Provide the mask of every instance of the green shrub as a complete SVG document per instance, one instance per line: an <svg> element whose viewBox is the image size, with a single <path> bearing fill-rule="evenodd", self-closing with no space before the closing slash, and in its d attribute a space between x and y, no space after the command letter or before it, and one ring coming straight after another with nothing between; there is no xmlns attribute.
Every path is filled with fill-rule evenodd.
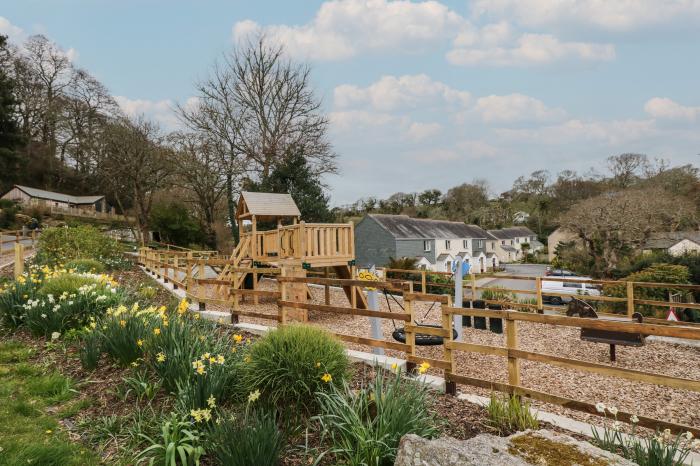
<svg viewBox="0 0 700 466"><path fill-rule="evenodd" d="M221 418L220 422L212 424L209 434L210 445L208 449L219 464L230 466L275 466L279 464L281 454L284 443L284 438L276 424L274 414L266 413L262 411L256 411L244 417L242 421L234 417L225 419Z"/></svg>
<svg viewBox="0 0 700 466"><path fill-rule="evenodd" d="M146 285L139 288L138 293L139 297L143 299L143 300L150 301L154 299L157 295L157 290L155 287Z"/></svg>
<svg viewBox="0 0 700 466"><path fill-rule="evenodd" d="M380 369L372 383L356 392L346 385L339 389L335 388L329 393L319 393L321 412L317 418L321 425L324 438L328 436L331 446L330 450L343 464L387 466L393 465L399 443L402 436L411 433L428 438L433 438L439 434L439 422L430 411L430 393L426 386L414 381L403 378L400 373L390 374Z"/></svg>
<svg viewBox="0 0 700 466"><path fill-rule="evenodd" d="M329 390L333 383L342 384L348 375L349 363L342 344L336 339L324 330L308 326L298 325L291 325L270 332L252 345L248 354L249 361L244 366L243 376L249 391L259 390L264 400L280 407L294 406L298 409L311 410L316 403L315 394Z"/></svg>
<svg viewBox="0 0 700 466"><path fill-rule="evenodd" d="M80 273L94 273L98 274L104 272L106 268L104 264L94 259L86 259L76 259L71 261L66 264L66 268L69 270L73 270Z"/></svg>
<svg viewBox="0 0 700 466"><path fill-rule="evenodd" d="M135 363L143 357L146 341L150 338L159 339L162 326L162 322L155 314L155 308L141 310L136 304L130 308L121 305L114 309L109 309L104 317L97 323L96 330L101 341L102 350L109 356L123 366Z"/></svg>
<svg viewBox="0 0 700 466"><path fill-rule="evenodd" d="M45 229L39 238L38 245L37 262L42 264L57 265L76 259L95 259L108 265L109 261L119 259L122 254L119 243L115 240L106 236L97 229L87 224L73 227L57 227Z"/></svg>
<svg viewBox="0 0 700 466"><path fill-rule="evenodd" d="M9 329L15 329L22 325L26 310L24 307L27 301L35 299L37 288L36 284L25 277L21 277L16 281L7 284L0 294L0 324Z"/></svg>
<svg viewBox="0 0 700 466"><path fill-rule="evenodd" d="M191 422L184 420L174 413L163 423L161 431L161 438L157 440L141 433L142 438L151 445L137 455L137 465L147 461L150 465L157 464L169 466L182 466L199 465L200 459L205 452L201 444L201 434L193 427Z"/></svg>
<svg viewBox="0 0 700 466"><path fill-rule="evenodd" d="M666 283L671 284L689 284L690 275L688 266L658 263L637 272L633 273L622 279L626 281ZM635 287L634 291L635 299L667 301L669 292L678 293L686 292L681 288L665 288ZM656 316L664 318L668 309L645 305L635 305L635 309L646 316ZM627 292L625 284L605 285L602 293L607 296L620 297L627 297ZM625 303L606 303L605 310L622 313L626 311Z"/></svg>
<svg viewBox="0 0 700 466"><path fill-rule="evenodd" d="M41 295L46 296L52 295L55 299L63 295L72 295L77 293L82 286L89 285L96 283L96 279L92 276L77 274L79 273L62 273L46 279L40 287L39 291Z"/></svg>
<svg viewBox="0 0 700 466"><path fill-rule="evenodd" d="M93 331L90 331L83 337L80 349L79 356L82 368L89 371L95 370L98 366L100 358L102 352L101 347L101 340L99 334Z"/></svg>
<svg viewBox="0 0 700 466"><path fill-rule="evenodd" d="M539 424L536 415L532 413L531 406L529 401L522 403L519 397L514 395L503 397L498 396L492 392L489 403L486 407L489 419L489 424L496 429L501 434L512 433L518 431L523 431L529 429L539 429Z"/></svg>

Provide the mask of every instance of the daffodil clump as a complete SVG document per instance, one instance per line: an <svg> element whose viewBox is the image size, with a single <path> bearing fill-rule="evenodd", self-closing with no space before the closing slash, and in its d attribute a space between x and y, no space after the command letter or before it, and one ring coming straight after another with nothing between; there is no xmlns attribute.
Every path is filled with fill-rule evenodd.
<svg viewBox="0 0 700 466"><path fill-rule="evenodd" d="M27 272L5 286L0 291L0 315L4 323L11 328L26 326L34 335L47 337L56 332L60 333L85 325L89 319L100 316L110 307L120 302L124 298L116 282L110 276L103 274L77 273L73 270L62 267L32 266Z"/></svg>
<svg viewBox="0 0 700 466"><path fill-rule="evenodd" d="M141 307L138 302L129 306L122 304L107 310L103 318L89 324L88 330L97 332L100 336L105 353L122 365L126 366L143 359L147 349L156 346L156 342L160 338L161 328L165 328L168 324L169 320L166 313L166 308L153 306Z"/></svg>
<svg viewBox="0 0 700 466"><path fill-rule="evenodd" d="M610 423L605 423L602 428L593 427L594 443L603 449L616 453L638 464L669 464L678 465L685 464L685 460L692 451L700 452L700 443L690 431L673 434L669 428L662 431L657 430L654 435L646 437L639 436L637 430L640 420L636 414L632 414L627 420L631 425L628 435L623 435L622 430L623 423L618 420L619 409L614 406L608 406L600 402L595 405L597 412L609 419Z"/></svg>

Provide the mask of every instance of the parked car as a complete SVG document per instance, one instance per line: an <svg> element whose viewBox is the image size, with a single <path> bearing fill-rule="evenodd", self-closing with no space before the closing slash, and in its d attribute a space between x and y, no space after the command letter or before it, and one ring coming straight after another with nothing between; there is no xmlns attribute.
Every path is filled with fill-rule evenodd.
<svg viewBox="0 0 700 466"><path fill-rule="evenodd" d="M555 269L550 266L547 266L545 271L545 275L548 276L571 277L575 277L576 273L573 272L568 270L562 269Z"/></svg>
<svg viewBox="0 0 700 466"><path fill-rule="evenodd" d="M564 296L548 296L547 292L559 294L565 294L575 296L581 295L600 296L600 289L599 285L583 282L592 278L588 277L572 276L562 276L567 281L562 281L548 277L542 281L542 287L543 301L556 305L559 305L571 301L571 299ZM581 280L581 282L573 281L568 280Z"/></svg>

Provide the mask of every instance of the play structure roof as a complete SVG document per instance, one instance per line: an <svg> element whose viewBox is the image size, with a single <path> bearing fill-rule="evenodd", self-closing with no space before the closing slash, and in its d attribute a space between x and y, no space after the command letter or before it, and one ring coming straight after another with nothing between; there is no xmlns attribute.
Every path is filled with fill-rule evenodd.
<svg viewBox="0 0 700 466"><path fill-rule="evenodd" d="M291 195L287 194L248 192L243 191L240 196L236 216L239 219L246 219L255 216L257 220L266 221L281 218L298 217L302 216Z"/></svg>

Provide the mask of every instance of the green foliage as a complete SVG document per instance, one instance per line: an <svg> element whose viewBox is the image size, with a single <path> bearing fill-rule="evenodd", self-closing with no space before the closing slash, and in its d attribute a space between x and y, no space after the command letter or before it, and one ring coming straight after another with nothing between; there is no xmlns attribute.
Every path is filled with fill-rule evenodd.
<svg viewBox="0 0 700 466"><path fill-rule="evenodd" d="M94 332L88 332L82 340L80 348L79 356L82 368L88 371L94 371L98 366L102 351L101 348L101 340L98 333Z"/></svg>
<svg viewBox="0 0 700 466"><path fill-rule="evenodd" d="M163 423L161 431L161 438L156 440L144 434L141 435L151 445L137 455L137 465L148 461L149 465L181 466L200 465L200 459L205 452L201 444L201 434L193 427L191 422L181 418L175 412Z"/></svg>
<svg viewBox="0 0 700 466"><path fill-rule="evenodd" d="M202 244L204 241L204 233L200 225L184 204L177 202L172 202L168 203L161 203L154 205L151 214L151 228L160 233L160 241L181 246L187 246L191 244Z"/></svg>
<svg viewBox="0 0 700 466"><path fill-rule="evenodd" d="M105 265L98 261L94 259L83 258L85 259L77 259L70 261L66 265L66 269L75 271L81 273L97 273L95 274L103 273L106 269Z"/></svg>
<svg viewBox="0 0 700 466"><path fill-rule="evenodd" d="M24 277L19 280L8 284L0 294L0 324L9 329L15 329L22 325L25 312L24 306L30 299L34 299L37 292L37 285Z"/></svg>
<svg viewBox="0 0 700 466"><path fill-rule="evenodd" d="M48 296L51 295L57 298L62 295L69 295L76 294L81 287L88 285L95 284L96 282L95 278L91 276L78 274L79 273L61 273L44 280L39 289L39 293L44 296Z"/></svg>
<svg viewBox="0 0 700 466"><path fill-rule="evenodd" d="M243 420L238 419L234 417L222 418L220 422L212 424L208 437L210 441L209 449L218 464L230 466L275 466L279 464L281 454L284 443L284 438L277 426L274 414L261 411L256 411L252 413L247 413Z"/></svg>
<svg viewBox="0 0 700 466"><path fill-rule="evenodd" d="M520 398L514 395L502 397L492 392L489 403L486 407L489 419L489 424L496 429L501 435L529 429L539 429L539 424L536 415L532 413L531 406L529 401L523 403Z"/></svg>
<svg viewBox="0 0 700 466"><path fill-rule="evenodd" d="M508 302L515 301L515 296L512 292L508 291L502 286L495 286L491 289L483 290L481 294L481 299L485 300L500 301L506 301Z"/></svg>
<svg viewBox="0 0 700 466"><path fill-rule="evenodd" d="M657 263L637 272L633 273L622 279L626 281L666 283L673 284L685 284L689 283L690 274L688 268L683 265L678 265ZM680 288L669 288L635 287L635 299L667 301L669 293L683 293L686 291ZM616 297L626 297L627 293L626 287L623 283L618 285L605 285L603 288L603 294ZM661 310L652 306L644 305L636 305L635 309L648 316L658 316L665 319L665 309ZM615 312L625 312L626 308L623 303L607 303L607 308Z"/></svg>
<svg viewBox="0 0 700 466"><path fill-rule="evenodd" d="M138 402L147 401L149 402L153 400L160 390L163 384L163 380L159 378L155 379L156 380L151 379L145 371L137 371L135 375L133 376L123 378L123 383L126 388L125 397L126 399L131 393Z"/></svg>
<svg viewBox="0 0 700 466"><path fill-rule="evenodd" d="M313 410L317 402L317 394L329 390L334 383L342 384L348 375L349 363L342 344L336 339L324 330L309 326L291 325L270 332L252 345L249 352L249 362L244 365L243 378L249 391L259 390L264 400L281 408L295 406L298 410ZM327 373L332 379L332 383L322 380Z"/></svg>
<svg viewBox="0 0 700 466"><path fill-rule="evenodd" d="M76 259L94 259L109 265L107 261L118 260L122 254L120 247L117 241L108 237L92 226L86 225L71 227L57 227L45 229L39 238L38 243L37 263L53 265L58 265Z"/></svg>
<svg viewBox="0 0 700 466"><path fill-rule="evenodd" d="M308 222L332 222L334 218L328 207L329 197L324 192L320 179L313 171L302 151L295 148L291 148L281 163L274 168L268 177L257 183L249 181L245 187L246 190L257 192L288 193L292 196L300 211L302 218Z"/></svg>
<svg viewBox="0 0 700 466"><path fill-rule="evenodd" d="M24 142L24 138L18 121L15 117L17 108L21 103L17 99L14 91L16 84L9 71L12 66L4 66L10 52L7 41L7 36L0 35L0 66L0 87L0 192L4 192L10 188L12 184L16 182L23 166L19 151Z"/></svg>
<svg viewBox="0 0 700 466"><path fill-rule="evenodd" d="M145 340L155 333L159 333L161 329L157 322L157 317L153 317L152 313L147 310L140 310L136 304L131 308L122 305L113 310L109 310L106 316L97 323L95 330L98 334L101 341L101 348L107 355L124 367L136 362L143 357Z"/></svg>
<svg viewBox="0 0 700 466"><path fill-rule="evenodd" d="M155 287L146 285L147 286L142 286L138 289L138 293L139 297L147 301L150 301L154 299L157 295L157 290Z"/></svg>
<svg viewBox="0 0 700 466"><path fill-rule="evenodd" d="M400 373L389 374L380 369L373 382L356 392L346 385L341 388L335 388L329 393L325 392L318 394L322 411L317 417L320 423L324 437L328 437L331 445L330 451L344 464L356 466L365 465L388 466L393 465L399 442L402 436L411 433L428 438L433 438L439 434L439 423L430 411L430 394L427 387L419 383L403 378Z"/></svg>

